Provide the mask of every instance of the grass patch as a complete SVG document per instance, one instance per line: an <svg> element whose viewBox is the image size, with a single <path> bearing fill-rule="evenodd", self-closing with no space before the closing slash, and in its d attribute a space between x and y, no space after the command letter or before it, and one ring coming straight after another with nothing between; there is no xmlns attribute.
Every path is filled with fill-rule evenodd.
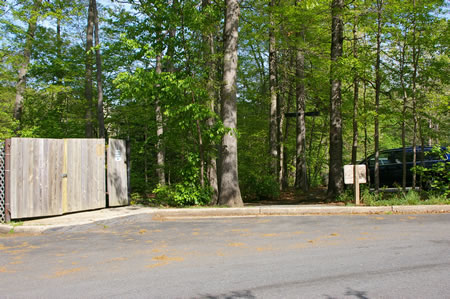
<svg viewBox="0 0 450 299"><path fill-rule="evenodd" d="M450 198L448 198L444 195L435 194L423 192L418 192L411 190L406 193L402 192L394 193L385 193L381 192L376 194L365 189L361 195L362 201L365 205L370 206L383 206L406 205L446 205L450 204Z"/></svg>

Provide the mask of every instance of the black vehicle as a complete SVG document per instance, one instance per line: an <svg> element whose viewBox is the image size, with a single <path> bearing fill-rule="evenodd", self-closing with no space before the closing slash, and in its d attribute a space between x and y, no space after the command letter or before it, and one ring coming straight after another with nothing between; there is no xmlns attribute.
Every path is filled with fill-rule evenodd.
<svg viewBox="0 0 450 299"><path fill-rule="evenodd" d="M379 169L380 187L386 186L389 187L402 186L403 168L403 148L398 148L396 149L392 149L380 151L379 158ZM411 147L406 148L406 186L412 186L412 177L413 157L413 148ZM439 156L430 152L432 148L430 147L424 147L423 166L427 168L431 168L433 164L444 161ZM375 155L371 155L367 159L360 162L359 164L367 164L370 178L370 184L374 186L374 181ZM422 151L420 147L416 147L416 165L422 165ZM450 162L450 155L447 155L447 161ZM417 176L417 183L421 179Z"/></svg>

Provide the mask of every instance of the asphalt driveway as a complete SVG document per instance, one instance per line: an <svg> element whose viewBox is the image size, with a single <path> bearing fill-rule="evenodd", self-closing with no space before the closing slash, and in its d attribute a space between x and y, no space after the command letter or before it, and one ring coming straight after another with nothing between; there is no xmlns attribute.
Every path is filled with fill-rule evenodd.
<svg viewBox="0 0 450 299"><path fill-rule="evenodd" d="M422 215L313 216L225 218L156 220L147 215L116 219L75 227L59 229L40 235L24 235L18 234L0 235L0 298L102 298L106 297L151 298L378 298L447 298L450 293L450 214Z"/></svg>

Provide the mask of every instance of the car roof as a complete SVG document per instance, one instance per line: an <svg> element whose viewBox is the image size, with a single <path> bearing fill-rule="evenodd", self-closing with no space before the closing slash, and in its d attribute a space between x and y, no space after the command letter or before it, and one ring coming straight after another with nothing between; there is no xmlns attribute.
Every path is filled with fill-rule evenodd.
<svg viewBox="0 0 450 299"><path fill-rule="evenodd" d="M379 150L382 152L392 152L403 151L403 148L393 148L395 149L391 149ZM407 147L405 148L406 152L411 152L413 151L413 147ZM433 147L424 147L424 150L427 151L431 151ZM422 151L422 148L420 147L416 147L416 151ZM447 148L445 147L441 147L442 150L444 150Z"/></svg>

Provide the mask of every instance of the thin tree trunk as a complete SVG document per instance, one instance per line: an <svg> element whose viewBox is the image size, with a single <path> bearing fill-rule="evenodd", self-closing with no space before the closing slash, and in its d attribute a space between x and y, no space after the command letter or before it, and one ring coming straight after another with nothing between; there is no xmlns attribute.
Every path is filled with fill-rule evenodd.
<svg viewBox="0 0 450 299"><path fill-rule="evenodd" d="M22 115L24 96L25 91L26 87L26 81L28 72L28 68L30 63L37 24L39 14L39 10L41 5L41 0L34 1L30 19L28 21L28 28L26 34L25 45L23 51L23 55L22 60L20 64L18 75L18 80L16 84L16 92L14 110L14 118L20 121Z"/></svg>
<svg viewBox="0 0 450 299"><path fill-rule="evenodd" d="M367 123L367 119L365 116L364 121L364 157L366 169L366 171L367 183L369 187L371 183L371 180L368 162L367 157L368 159L368 142ZM367 110L366 95L367 87L365 79L363 82L363 96L364 114L367 115Z"/></svg>
<svg viewBox="0 0 450 299"><path fill-rule="evenodd" d="M93 45L93 38L95 14L94 9L94 0L89 1L87 28L86 33L86 47L85 76L85 97L87 105L86 109L85 118L86 123L85 126L85 135L87 138L91 138L94 136L93 131L92 117L93 107L93 82L92 78L93 68L93 55L92 51Z"/></svg>
<svg viewBox="0 0 450 299"><path fill-rule="evenodd" d="M98 99L97 102L97 117L99 133L98 136L100 138L105 138L105 127L104 123L103 102L103 98L102 75L102 61L100 51L99 25L99 20L97 7L96 0L92 0L93 2L95 18L94 26L95 32L95 38L96 60L96 66L97 94Z"/></svg>
<svg viewBox="0 0 450 299"><path fill-rule="evenodd" d="M221 182L219 199L219 203L230 206L243 206L238 178L238 167L237 144L236 132L237 124L237 94L236 85L238 54L237 56L238 44L238 27L240 10L238 0L226 0L225 26L224 29L224 66L222 96L222 106L221 113L224 126L230 130L224 136L222 140Z"/></svg>
<svg viewBox="0 0 450 299"><path fill-rule="evenodd" d="M428 126L430 134L428 140L428 146L431 147L433 143L432 137L433 125L432 121L430 118L428 121Z"/></svg>
<svg viewBox="0 0 450 299"><path fill-rule="evenodd" d="M288 97L288 101L284 111L289 111L291 105L294 100L295 94L294 88L295 88L294 81L289 78L289 74L290 68L294 65L296 52L294 49L291 49L290 58L290 65L285 68L287 68L286 75L286 82L290 82L289 86ZM282 180L282 188L283 190L289 187L289 183L288 160L287 151L283 149L282 169L283 167ZM285 144L288 139L289 133L290 123L288 118L286 118L283 139L282 144Z"/></svg>
<svg viewBox="0 0 450 299"><path fill-rule="evenodd" d="M209 99L209 108L211 112L215 112L216 92L215 87L216 75L216 71L217 73L214 57L215 51L214 44L214 36L212 32L208 32L203 35L204 50L204 54L206 58L206 68L208 72L207 90ZM207 173L209 184L213 192L211 199L211 205L217 205L219 192L218 188L217 167L217 157L213 154L209 159L207 169ZM203 10L206 10L210 4L210 0L202 0L202 6ZM210 129L214 126L214 118L211 117L207 119L207 124ZM216 146L213 142L212 146L215 147ZM210 19L208 20L211 22L213 21Z"/></svg>
<svg viewBox="0 0 450 299"><path fill-rule="evenodd" d="M382 18L382 14L383 0L377 0L377 40L376 61L375 70L376 74L375 99L375 127L374 131L375 153L375 168L374 166L375 192L378 193L379 191L380 184L379 169L379 110L381 87L380 59L381 55L381 38Z"/></svg>
<svg viewBox="0 0 450 299"><path fill-rule="evenodd" d="M306 95L304 81L304 57L302 49L297 49L296 52L296 108L297 114L296 121L296 169L295 188L304 191L308 191L307 169L306 158L306 140L305 117Z"/></svg>
<svg viewBox="0 0 450 299"><path fill-rule="evenodd" d="M278 163L279 171L278 180L280 192L286 188L287 177L286 173L287 167L285 144L287 139L288 129L288 120L285 116L285 113L289 111L290 101L290 94L286 91L288 86L292 86L290 83L288 70L290 66L286 63L283 67L284 67L283 75L281 83L277 85L279 85L279 109L278 113L279 115L278 132L279 144L278 151L279 165ZM286 55L292 56L289 52Z"/></svg>
<svg viewBox="0 0 450 299"><path fill-rule="evenodd" d="M344 0L333 0L332 5L332 31L331 54L331 59L330 80L331 84L330 103L330 133L329 156L329 177L328 190L327 192L329 196L335 197L342 192L344 187L343 176L342 147L343 147L342 132L342 124L341 107L342 103L341 94L341 82L337 74L337 61L343 54L343 19Z"/></svg>
<svg viewBox="0 0 450 299"><path fill-rule="evenodd" d="M355 72L353 82L353 90L354 88L353 97L353 131L352 154L352 164L355 165L357 164L358 139L358 112L359 90L359 78L357 70ZM357 19L355 16L355 22L353 28L353 56L356 60L358 58L357 47L357 27L356 25Z"/></svg>
<svg viewBox="0 0 450 299"><path fill-rule="evenodd" d="M164 131L163 124L163 118L162 109L159 97L157 97L155 104L156 119L157 131L157 171L158 181L161 186L166 185L164 163L165 165L165 153L164 149L163 140L162 141ZM156 57L156 66L155 71L158 76L162 73L162 58L160 53Z"/></svg>
<svg viewBox="0 0 450 299"><path fill-rule="evenodd" d="M270 0L269 4L270 6L269 19L270 17L269 34L269 74L270 96L270 114L269 137L270 166L271 174L274 176L276 176L278 172L278 144L277 146L278 138L278 132L277 109L278 111L277 102L277 79L276 81L277 73L277 61L275 30L274 32L273 9L275 4L275 0Z"/></svg>
<svg viewBox="0 0 450 299"><path fill-rule="evenodd" d="M359 85L359 78L358 73L359 72L355 71L353 82L353 90L354 88L353 97L353 131L352 154L352 165L354 165L353 171L353 184L354 192L359 201L359 185L357 172L358 172L357 164L358 142L358 119ZM358 57L357 48L358 50L357 43L358 39L357 32L357 19L356 15L354 19L353 34L353 56L356 60Z"/></svg>
<svg viewBox="0 0 450 299"><path fill-rule="evenodd" d="M407 92L404 80L405 61L406 43L406 37L401 50L402 51L401 55L401 59L399 67L400 75L400 82L402 87L403 95L402 119L402 131L401 135L402 143L402 189L404 193L406 190L406 177L407 173L406 162L406 122L407 100Z"/></svg>
<svg viewBox="0 0 450 299"><path fill-rule="evenodd" d="M204 167L205 163L204 152L204 148L202 135L200 123L199 119L196 120L196 124L198 139L199 145L200 165L200 184L203 189L205 185L204 173L205 173ZM195 104L195 95L192 91L192 103Z"/></svg>
<svg viewBox="0 0 450 299"><path fill-rule="evenodd" d="M56 29L57 27L56 34L56 57L57 55L58 62L62 61L62 47L61 28L61 18L57 17L57 24ZM63 74L62 70L62 66L58 64L57 67L56 75L57 79L57 83L58 85L62 85Z"/></svg>
<svg viewBox="0 0 450 299"><path fill-rule="evenodd" d="M418 63L419 58L420 54L420 48L417 47L416 42L416 0L413 0L414 15L413 18L413 50L412 56L413 62L413 70L412 85L412 89L413 121L414 125L413 132L413 140L412 144L413 150L413 167L415 167L417 163L417 153L416 149L418 120L417 113L417 89L416 85L417 81ZM412 185L413 191L416 187L416 172L412 170Z"/></svg>

